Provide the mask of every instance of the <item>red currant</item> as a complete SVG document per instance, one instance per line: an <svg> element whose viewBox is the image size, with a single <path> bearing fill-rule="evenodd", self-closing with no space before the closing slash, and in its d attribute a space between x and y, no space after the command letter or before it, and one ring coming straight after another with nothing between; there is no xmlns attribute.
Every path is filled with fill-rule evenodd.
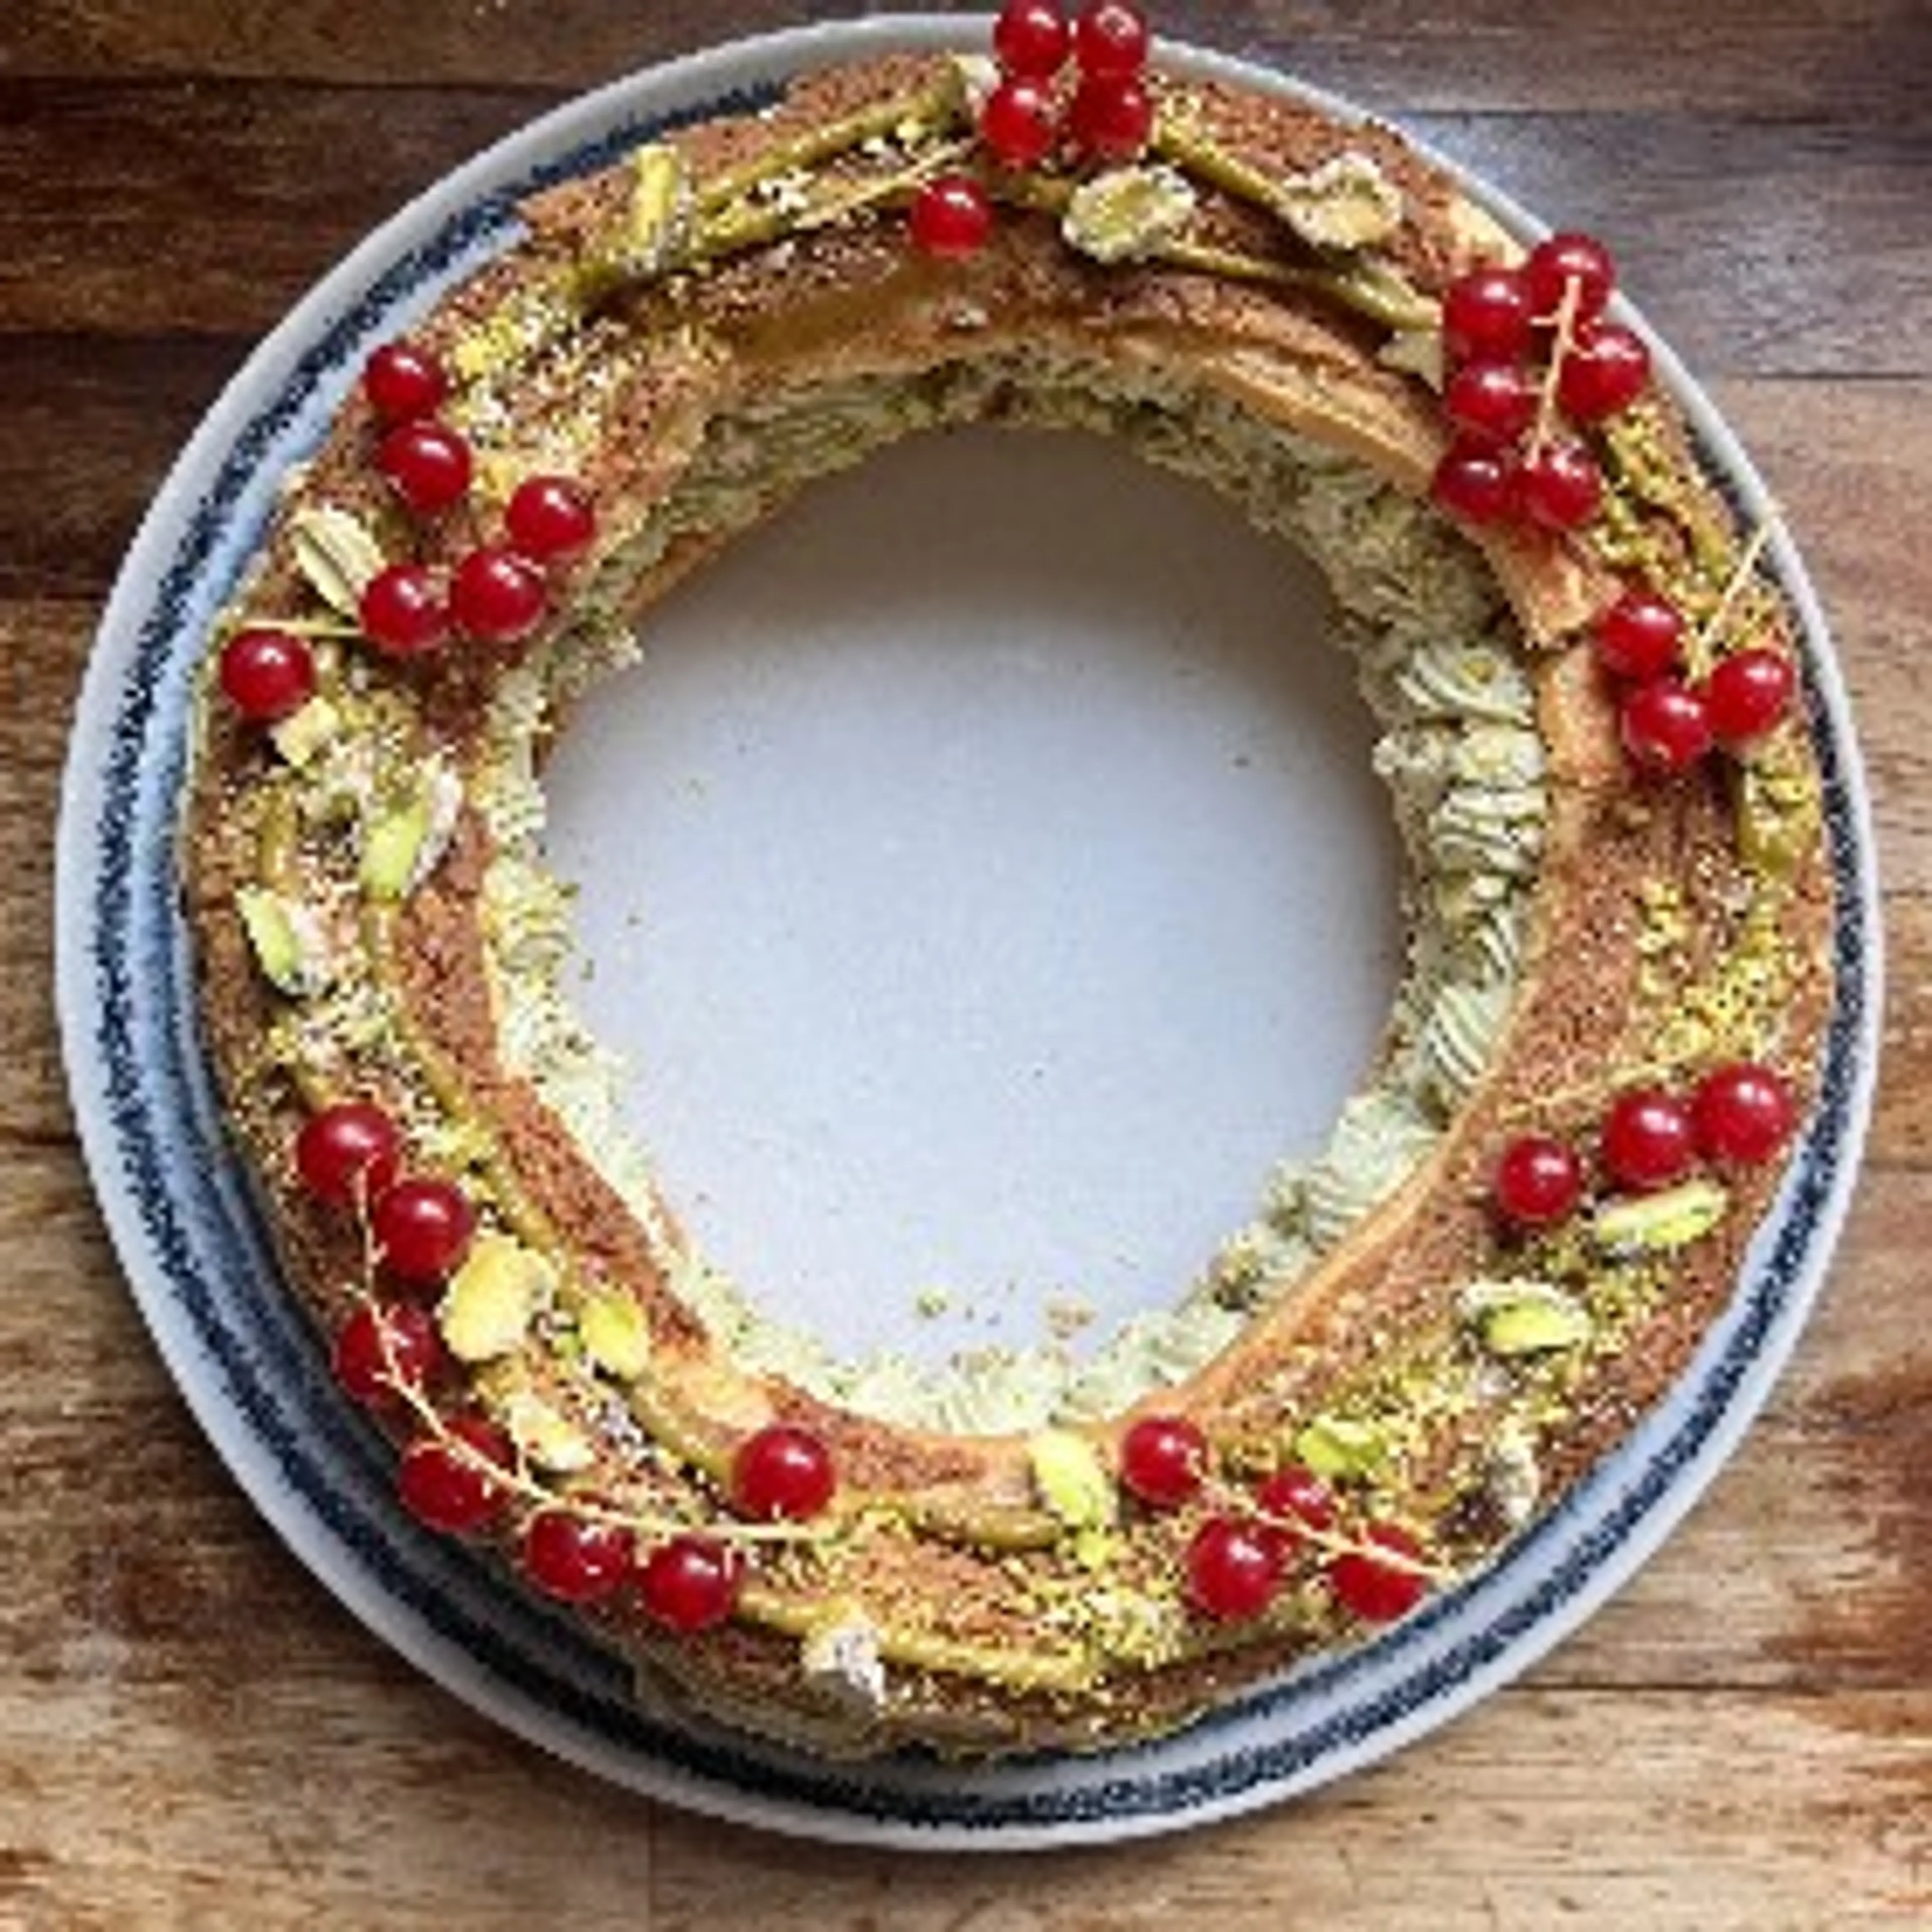
<svg viewBox="0 0 1932 1932"><path fill-rule="evenodd" d="M538 563L571 560L581 554L593 542L598 525L591 498L578 483L564 476L543 475L530 477L518 485L506 505L505 527L518 552Z"/></svg>
<svg viewBox="0 0 1932 1932"><path fill-rule="evenodd" d="M1660 776L1687 771L1709 753L1714 741L1705 705L1697 694L1674 679L1664 678L1635 688L1624 700L1619 718L1620 736L1630 758L1643 770Z"/></svg>
<svg viewBox="0 0 1932 1932"><path fill-rule="evenodd" d="M431 572L419 564L403 563L389 566L369 581L359 601L359 626L370 644L385 655L401 657L433 650L442 643L448 632L450 616L444 593Z"/></svg>
<svg viewBox="0 0 1932 1932"><path fill-rule="evenodd" d="M398 1484L403 1503L418 1520L436 1529L460 1534L481 1528L498 1518L508 1504L508 1493L490 1466L501 1472L510 1467L513 1451L501 1432L479 1417L457 1417L446 1424L446 1438L426 1436L410 1444L400 1458Z"/></svg>
<svg viewBox="0 0 1932 1932"><path fill-rule="evenodd" d="M767 1426L750 1436L740 1446L733 1462L730 1487L734 1503L746 1515L762 1521L782 1518L800 1520L817 1515L828 1504L836 1485L836 1472L829 1452L818 1436L801 1427L782 1424Z"/></svg>
<svg viewBox="0 0 1932 1932"><path fill-rule="evenodd" d="M1274 1532L1284 1555L1297 1540L1302 1528L1324 1532L1333 1527L1337 1512L1334 1493L1321 1478L1301 1465L1291 1463L1269 1477L1256 1492L1256 1504L1265 1521L1266 1527Z"/></svg>
<svg viewBox="0 0 1932 1932"><path fill-rule="evenodd" d="M992 231L992 210L983 188L970 176L956 174L938 177L922 186L914 198L910 211L910 231L914 244L923 252L940 260L954 260L970 256L984 246Z"/></svg>
<svg viewBox="0 0 1932 1932"><path fill-rule="evenodd" d="M388 431L376 448L376 466L412 511L424 517L450 507L467 494L472 476L472 458L468 444L459 434L436 420L424 418L403 422Z"/></svg>
<svg viewBox="0 0 1932 1932"><path fill-rule="evenodd" d="M456 566L450 581L450 611L457 628L471 639L488 643L509 643L527 636L542 620L547 598L545 580L538 567L512 550L488 546L468 554Z"/></svg>
<svg viewBox="0 0 1932 1932"><path fill-rule="evenodd" d="M1722 1066L1708 1074L1694 1091L1690 1106L1693 1132L1700 1151L1712 1162L1742 1166L1760 1165L1773 1157L1785 1144L1795 1124L1796 1110L1788 1087L1772 1070L1755 1063L1738 1062Z"/></svg>
<svg viewBox="0 0 1932 1932"><path fill-rule="evenodd" d="M244 718L254 722L273 723L297 711L314 693L316 680L313 655L303 640L286 632L268 628L250 628L236 633L222 649L218 674L224 694Z"/></svg>
<svg viewBox="0 0 1932 1932"><path fill-rule="evenodd" d="M526 1574L544 1593L566 1602L584 1604L611 1595L628 1578L634 1561L634 1541L632 1532L622 1526L585 1517L564 1508L544 1509L531 1518L524 1532L520 1559Z"/></svg>
<svg viewBox="0 0 1932 1932"><path fill-rule="evenodd" d="M416 1177L400 1179L376 1198L371 1218L371 1231L381 1262L391 1274L404 1283L428 1287L440 1283L460 1264L473 1234L476 1218L474 1208L455 1184L438 1177Z"/></svg>
<svg viewBox="0 0 1932 1932"><path fill-rule="evenodd" d="M1557 398L1570 416L1580 422L1595 422L1613 415L1628 406L1648 384L1652 361L1646 345L1632 331L1618 325L1593 322L1578 330L1557 376Z"/></svg>
<svg viewBox="0 0 1932 1932"><path fill-rule="evenodd" d="M1718 662L1703 686L1702 697L1712 734L1722 743L1732 747L1748 745L1771 731L1786 716L1794 694L1795 680L1790 660L1778 650L1755 647L1736 652Z"/></svg>
<svg viewBox="0 0 1932 1932"><path fill-rule="evenodd" d="M735 1606L742 1568L730 1549L712 1538L695 1534L680 1535L651 1550L638 1569L638 1594L645 1610L659 1622L681 1634L692 1634L713 1626L728 1618Z"/></svg>
<svg viewBox="0 0 1932 1932"><path fill-rule="evenodd" d="M297 1172L304 1189L316 1198L338 1206L362 1206L390 1186L395 1178L400 1150L400 1136L395 1123L382 1108L364 1101L333 1102L311 1115L298 1132L294 1147Z"/></svg>
<svg viewBox="0 0 1932 1932"><path fill-rule="evenodd" d="M1444 392L1443 407L1451 423L1466 436L1477 441L1504 444L1514 442L1530 425L1537 413L1538 397L1535 383L1526 368L1519 362L1500 358L1484 357L1466 361L1450 380Z"/></svg>
<svg viewBox="0 0 1932 1932"><path fill-rule="evenodd" d="M1520 1229L1547 1228L1564 1221L1574 1212L1581 1197L1585 1178L1582 1162L1575 1150L1564 1142L1545 1136L1526 1134L1507 1145L1496 1168L1492 1190L1497 1210L1505 1220Z"/></svg>
<svg viewBox="0 0 1932 1932"><path fill-rule="evenodd" d="M398 340L380 346L368 357L363 371L364 390L373 409L385 422L399 422L429 415L440 406L448 390L447 375L440 362L428 350L407 340Z"/></svg>
<svg viewBox="0 0 1932 1932"><path fill-rule="evenodd" d="M979 129L986 147L1000 162L1012 168L1025 168L1040 161L1052 149L1056 137L1055 108L1048 86L1034 78L1019 76L1005 80L989 94L981 112Z"/></svg>
<svg viewBox="0 0 1932 1932"><path fill-rule="evenodd" d="M1366 1526L1361 1541L1370 1547L1336 1555L1328 1564L1328 1579L1338 1602L1358 1617L1368 1622L1390 1622L1409 1612L1426 1594L1426 1576L1410 1565L1422 1560L1420 1545L1408 1532L1394 1524L1378 1522ZM1392 1563L1377 1559L1377 1549L1405 1561Z"/></svg>
<svg viewBox="0 0 1932 1932"><path fill-rule="evenodd" d="M1010 75L1043 80L1054 74L1065 60L1070 43L1069 28L1059 7L1049 0L1008 0L994 21L992 38L996 58L1003 70Z"/></svg>
<svg viewBox="0 0 1932 1932"><path fill-rule="evenodd" d="M1517 502L1518 463L1514 452L1466 437L1451 446L1438 462L1431 484L1431 496L1439 507L1464 524L1478 526L1496 524L1512 514Z"/></svg>
<svg viewBox="0 0 1932 1932"><path fill-rule="evenodd" d="M1516 490L1522 508L1531 520L1553 531L1575 529L1595 517L1601 505L1603 481L1595 458L1579 443L1552 441L1525 457L1520 466Z"/></svg>
<svg viewBox="0 0 1932 1932"><path fill-rule="evenodd" d="M1138 77L1146 65L1150 38L1146 20L1138 10L1124 0L1097 0L1079 13L1074 29L1074 56L1082 76L1088 79L1115 80Z"/></svg>
<svg viewBox="0 0 1932 1932"><path fill-rule="evenodd" d="M1137 78L1094 76L1082 82L1069 110L1069 126L1075 145L1084 154L1099 160L1125 161L1139 155L1152 133L1155 112L1152 98L1144 85Z"/></svg>
<svg viewBox="0 0 1932 1932"><path fill-rule="evenodd" d="M1491 266L1478 268L1459 278L1444 293L1442 326L1445 352L1452 362L1480 356L1508 358L1516 356L1528 344L1534 309L1527 283L1520 270Z"/></svg>
<svg viewBox="0 0 1932 1932"><path fill-rule="evenodd" d="M1576 287L1573 319L1578 322L1593 320L1604 308L1615 284L1614 264L1604 245L1590 236L1572 232L1554 234L1532 249L1523 269L1534 317L1543 323L1555 321L1569 286Z"/></svg>
<svg viewBox="0 0 1932 1932"><path fill-rule="evenodd" d="M1218 1516L1204 1522L1192 1540L1186 1556L1188 1594L1193 1605L1207 1616L1221 1621L1245 1621L1262 1614L1274 1599L1280 1587L1283 1560L1283 1540L1279 1532L1264 1523Z"/></svg>
<svg viewBox="0 0 1932 1932"><path fill-rule="evenodd" d="M1680 610L1667 599L1643 586L1631 586L1598 617L1593 636L1598 660L1616 676L1645 682L1658 678L1678 668L1686 626Z"/></svg>
<svg viewBox="0 0 1932 1932"><path fill-rule="evenodd" d="M1610 1107L1600 1129L1599 1159L1605 1172L1616 1184L1639 1192L1650 1192L1676 1183L1690 1167L1695 1150L1691 1118L1685 1107L1660 1088L1635 1090L1619 1096Z"/></svg>
<svg viewBox="0 0 1932 1932"><path fill-rule="evenodd" d="M358 1307L337 1331L332 1362L337 1382L356 1402L374 1407L391 1399L399 1388L421 1389L441 1370L446 1357L432 1315L419 1305L405 1302L383 1305L366 1303Z"/></svg>
<svg viewBox="0 0 1932 1932"><path fill-rule="evenodd" d="M1140 1500L1157 1507L1172 1507L1188 1501L1200 1490L1208 1469L1209 1450L1204 1433L1192 1420L1180 1416L1149 1415L1136 1421L1123 1436L1120 1452L1120 1480Z"/></svg>

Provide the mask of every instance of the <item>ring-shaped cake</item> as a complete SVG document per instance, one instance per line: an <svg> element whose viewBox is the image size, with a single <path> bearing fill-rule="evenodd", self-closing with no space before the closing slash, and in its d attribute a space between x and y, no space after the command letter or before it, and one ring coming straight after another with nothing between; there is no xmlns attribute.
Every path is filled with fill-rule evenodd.
<svg viewBox="0 0 1932 1932"><path fill-rule="evenodd" d="M530 203L520 238L382 350L284 496L209 648L182 851L206 1033L236 1141L344 1388L396 1440L402 1499L424 1522L496 1546L524 1585L569 1604L638 1664L640 1691L825 1752L1094 1748L1162 1732L1310 1654L1347 1646L1490 1562L1625 1436L1689 1360L1774 1192L1828 1007L1830 896L1794 625L1609 300L1608 257L1578 236L1525 252L1390 131L1102 52L1035 63L898 56L808 77L767 112L688 128ZM1208 484L1320 566L1359 668L1409 859L1408 968L1374 1070L1317 1159L1284 1172L1250 1224L1084 1366L1030 1358L990 1378L842 1362L759 1311L695 1250L619 1119L611 1070L567 1004L568 896L543 866L541 759L573 703L629 657L658 597L811 481L909 433L990 421L1095 431Z"/></svg>

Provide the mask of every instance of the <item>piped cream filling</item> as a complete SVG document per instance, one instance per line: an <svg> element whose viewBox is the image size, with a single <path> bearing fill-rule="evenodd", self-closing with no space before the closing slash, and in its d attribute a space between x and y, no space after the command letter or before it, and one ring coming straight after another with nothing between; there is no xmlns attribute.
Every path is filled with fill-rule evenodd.
<svg viewBox="0 0 1932 1932"><path fill-rule="evenodd" d="M1518 630L1480 555L1433 514L1353 459L1264 423L1220 397L1101 363L989 356L910 378L872 379L767 399L714 423L684 477L644 527L597 566L570 630L502 680L470 788L496 846L482 887L482 929L506 1065L527 1079L642 1225L670 1284L742 1366L780 1374L826 1399L888 1422L962 1433L997 1433L1117 1412L1152 1389L1196 1372L1414 1172L1483 1070L1514 1000L1547 809L1545 759ZM764 1309L670 1226L646 1153L622 1114L624 1070L572 1012L563 984L572 949L568 890L545 869L536 748L562 706L639 652L627 612L632 586L686 533L747 527L798 488L915 430L984 418L997 392L1006 421L1097 430L1216 488L1259 526L1303 548L1326 574L1340 612L1336 640L1352 654L1378 731L1374 766L1388 785L1408 857L1406 963L1376 1072L1342 1108L1321 1154L1279 1170L1252 1220L1230 1235L1174 1304L1131 1317L1083 1362L1053 1344L985 1354L935 1372L892 1351L851 1361Z"/></svg>

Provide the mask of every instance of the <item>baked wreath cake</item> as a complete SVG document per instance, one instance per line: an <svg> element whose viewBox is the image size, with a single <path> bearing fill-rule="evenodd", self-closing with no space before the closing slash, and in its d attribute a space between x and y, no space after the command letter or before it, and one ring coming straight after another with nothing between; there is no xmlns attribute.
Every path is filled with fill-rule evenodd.
<svg viewBox="0 0 1932 1932"><path fill-rule="evenodd" d="M182 848L204 1028L236 1143L258 1183L288 1280L325 1334L340 1384L394 1442L401 1500L434 1528L475 1539L635 1661L640 1693L826 1752L1095 1748L1162 1732L1308 1656L1352 1645L1484 1566L1621 1441L1680 1372L1727 1298L1808 1097L1826 1006L1830 890L1793 620L1708 478L1636 335L1609 316L1610 258L1576 234L1523 250L1394 134L1288 100L1163 72L1132 10L1106 1L1077 20L1016 0L984 56L892 57L809 76L766 112L686 128L530 202L517 242L383 346L284 496L208 645ZM761 1313L694 1248L616 1118L610 1071L565 1005L566 892L542 866L542 752L584 688L629 657L655 599L808 481L912 431L986 421L1094 430L1207 482L1325 570L1409 854L1408 968L1377 1063L1318 1158L1288 1167L1194 1280L1080 1364L1045 1351L935 1376L888 1359L848 1364Z"/></svg>

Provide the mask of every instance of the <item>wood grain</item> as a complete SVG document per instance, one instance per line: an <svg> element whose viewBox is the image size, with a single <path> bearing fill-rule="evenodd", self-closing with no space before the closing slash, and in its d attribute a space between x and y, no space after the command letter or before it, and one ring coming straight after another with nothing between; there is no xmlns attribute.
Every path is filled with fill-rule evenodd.
<svg viewBox="0 0 1932 1932"><path fill-rule="evenodd" d="M1918 0L1640 0L1560 11L1520 0L1166 6L1162 23L1235 51L1262 52L1410 122L1546 212L1609 233L1640 299L1716 388L1797 532L1835 629L1873 784L1890 952L1886 1060L1868 1170L1826 1297L1765 1417L1706 1500L1636 1583L1520 1684L1386 1766L1297 1804L1172 1840L1078 1855L944 1861L776 1842L653 1806L554 1763L454 1705L358 1629L277 1544L203 1443L146 1338L101 1230L76 1152L51 1024L52 831L70 706L116 561L174 452L260 333L357 236L452 164L566 92L701 43L797 17L777 0L624 7L585 0L353 0L308 9L250 0L47 0L0 20L0 1421L11 1477L0 1616L0 1928L520 1926L549 1918L664 1932L741 1925L824 1932L1098 1932L1098 1928L1751 1928L1907 1927L1932 1922L1932 1360L1924 1336L1932 1160L1932 566L1919 529L1932 490L1931 16Z"/></svg>

